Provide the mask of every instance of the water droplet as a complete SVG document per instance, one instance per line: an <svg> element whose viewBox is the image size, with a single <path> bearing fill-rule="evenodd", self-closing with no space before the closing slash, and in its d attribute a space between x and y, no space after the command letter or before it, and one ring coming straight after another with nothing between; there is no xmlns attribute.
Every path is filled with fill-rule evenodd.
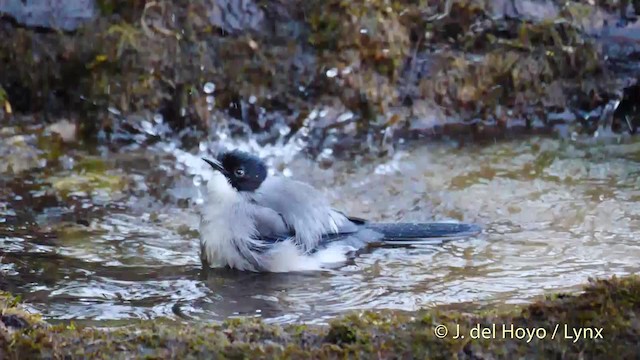
<svg viewBox="0 0 640 360"><path fill-rule="evenodd" d="M256 96L252 95L249 98L249 103L251 104L255 104L257 100Z"/></svg>
<svg viewBox="0 0 640 360"><path fill-rule="evenodd" d="M383 175L389 172L389 166L384 164L379 164L375 169L375 174L379 175Z"/></svg>
<svg viewBox="0 0 640 360"><path fill-rule="evenodd" d="M337 68L333 68L326 71L326 75L328 78L332 78L336 76L337 76L338 72Z"/></svg>
<svg viewBox="0 0 640 360"><path fill-rule="evenodd" d="M176 144L172 142L168 143L165 143L162 147L165 152L173 152L176 148Z"/></svg>
<svg viewBox="0 0 640 360"><path fill-rule="evenodd" d="M329 156L333 154L333 149L329 148L326 148L322 150L322 154L326 156Z"/></svg>
<svg viewBox="0 0 640 360"><path fill-rule="evenodd" d="M111 107L108 107L108 111L113 114L116 115L121 115L121 113L117 108L113 107L109 106Z"/></svg>
<svg viewBox="0 0 640 360"><path fill-rule="evenodd" d="M320 111L319 116L321 117L325 117L328 113L329 112L325 109L324 109Z"/></svg>
<svg viewBox="0 0 640 360"><path fill-rule="evenodd" d="M180 110L180 116L185 116L186 114L186 108L182 107Z"/></svg>
<svg viewBox="0 0 640 360"><path fill-rule="evenodd" d="M281 136L285 136L289 134L291 131L290 127L286 126L284 126L279 129L279 132Z"/></svg>
<svg viewBox="0 0 640 360"><path fill-rule="evenodd" d="M318 111L314 109L309 115L308 118L312 120L316 119L318 115Z"/></svg>
<svg viewBox="0 0 640 360"><path fill-rule="evenodd" d="M195 201L195 203L198 205L202 205L204 203L204 199L199 197L199 199L198 197Z"/></svg>
<svg viewBox="0 0 640 360"><path fill-rule="evenodd" d="M341 73L344 75L346 75L350 74L352 70L351 67L345 67L347 68L343 69Z"/></svg>
<svg viewBox="0 0 640 360"><path fill-rule="evenodd" d="M199 143L199 151L201 152L205 152L207 149L207 143L203 141Z"/></svg>
<svg viewBox="0 0 640 360"><path fill-rule="evenodd" d="M303 92L307 89L303 86L299 86L298 89L300 92Z"/></svg>
<svg viewBox="0 0 640 360"><path fill-rule="evenodd" d="M202 178L199 176L194 176L193 181L194 186L198 187L199 186L202 184Z"/></svg>
<svg viewBox="0 0 640 360"><path fill-rule="evenodd" d="M215 97L211 95L210 95L206 97L206 102L209 104L213 104L215 100Z"/></svg>
<svg viewBox="0 0 640 360"><path fill-rule="evenodd" d="M369 31L365 28L361 28L360 31L361 34L367 34L368 32Z"/></svg>
<svg viewBox="0 0 640 360"><path fill-rule="evenodd" d="M578 137L578 136L577 132L572 132L570 136L570 137L572 141L576 141Z"/></svg>
<svg viewBox="0 0 640 360"><path fill-rule="evenodd" d="M160 114L155 114L153 117L154 122L158 124L162 124L164 120L162 115Z"/></svg>
<svg viewBox="0 0 640 360"><path fill-rule="evenodd" d="M154 135L156 134L155 130L153 126L149 121L143 120L141 123L143 131L150 135Z"/></svg>
<svg viewBox="0 0 640 360"><path fill-rule="evenodd" d="M203 89L206 94L210 94L214 92L215 90L215 84L211 82L206 82L203 88Z"/></svg>
<svg viewBox="0 0 640 360"><path fill-rule="evenodd" d="M347 112L342 114L337 118L337 122L342 122L347 121L353 118L354 114L351 112Z"/></svg>
<svg viewBox="0 0 640 360"><path fill-rule="evenodd" d="M291 177L292 176L292 172L289 168L285 168L283 171L283 176L287 177Z"/></svg>
<svg viewBox="0 0 640 360"><path fill-rule="evenodd" d="M64 155L59 158L59 161L64 169L69 170L73 169L74 165L74 160L73 158L66 155Z"/></svg>

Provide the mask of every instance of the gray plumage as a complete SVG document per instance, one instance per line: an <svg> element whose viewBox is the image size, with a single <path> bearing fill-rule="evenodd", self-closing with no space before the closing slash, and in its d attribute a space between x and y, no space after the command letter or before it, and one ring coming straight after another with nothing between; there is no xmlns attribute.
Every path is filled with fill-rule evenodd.
<svg viewBox="0 0 640 360"><path fill-rule="evenodd" d="M296 242L306 251L314 250L324 236L328 234L347 233L357 232L358 227L354 224L343 214L333 209L322 193L306 183L282 177L267 177L262 184L255 192L248 195L256 204L273 210L280 214L283 219L293 230Z"/></svg>
<svg viewBox="0 0 640 360"><path fill-rule="evenodd" d="M268 176L265 164L259 159L243 152L235 151L223 154L216 160L205 160L215 170L206 185L206 199L201 208L200 236L201 256L204 265L208 267L219 267L228 266L239 270L279 272L317 270L344 263L352 253L374 242L423 241L427 238L469 235L479 232L479 228L464 224L377 224L351 218L332 208L323 194L308 184L284 177Z"/></svg>

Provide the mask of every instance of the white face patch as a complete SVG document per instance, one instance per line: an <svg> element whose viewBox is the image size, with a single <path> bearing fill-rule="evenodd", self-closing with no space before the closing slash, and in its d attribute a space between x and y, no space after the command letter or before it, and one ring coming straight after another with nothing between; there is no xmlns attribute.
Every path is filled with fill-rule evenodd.
<svg viewBox="0 0 640 360"><path fill-rule="evenodd" d="M218 171L214 171L207 183L208 201L215 203L230 203L235 201L238 195L238 193L236 189L232 187L227 178L223 174Z"/></svg>
<svg viewBox="0 0 640 360"><path fill-rule="evenodd" d="M234 235L230 227L233 222L233 210L238 202L241 198L238 193L230 184L224 175L218 171L214 171L211 175L207 182L207 193L205 201L201 207L200 241L202 253L201 256L206 259L210 267L219 267L227 265L238 265L243 263L243 260L236 252L233 242Z"/></svg>

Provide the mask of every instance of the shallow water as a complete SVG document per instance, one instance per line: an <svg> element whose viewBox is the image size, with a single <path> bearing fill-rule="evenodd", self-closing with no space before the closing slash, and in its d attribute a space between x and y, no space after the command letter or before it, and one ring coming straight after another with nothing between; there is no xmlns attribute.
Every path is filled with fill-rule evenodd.
<svg viewBox="0 0 640 360"><path fill-rule="evenodd" d="M461 147L446 143L410 146L386 159L337 161L327 169L301 157L289 159L278 169L321 188L337 207L353 215L383 221L419 221L456 220L481 224L486 229L481 236L434 245L377 249L356 259L356 263L330 272L297 274L251 274L228 270L202 271L199 262L196 206L200 171L199 154L162 145L146 151L133 149L107 156L116 168L113 176L131 176L133 183L124 194L95 192L71 194L72 200L61 201L51 197L37 179L10 184L0 199L1 288L20 294L29 307L51 320L71 319L98 324L110 324L157 317L221 320L230 316L258 316L274 322L308 321L321 323L338 314L357 309L398 309L405 310L459 303L469 307L524 302L552 290L574 290L590 277L635 273L640 269L640 244L636 234L640 232L640 140L603 143L534 138L529 140ZM291 153L278 148L268 150L280 158ZM40 204L33 211L26 210L32 203Z"/></svg>

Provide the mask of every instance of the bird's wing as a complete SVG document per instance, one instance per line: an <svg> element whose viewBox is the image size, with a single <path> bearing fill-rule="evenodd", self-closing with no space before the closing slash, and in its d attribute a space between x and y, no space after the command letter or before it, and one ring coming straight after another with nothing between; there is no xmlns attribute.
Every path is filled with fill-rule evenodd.
<svg viewBox="0 0 640 360"><path fill-rule="evenodd" d="M257 233L256 236L258 239L268 241L272 239L285 239L295 235L291 228L285 221L281 214L270 208L255 204L250 209L254 222L255 228Z"/></svg>
<svg viewBox="0 0 640 360"><path fill-rule="evenodd" d="M287 223L282 215L271 208L266 207L253 203L251 208L252 215L257 233L256 236L259 246L252 247L252 251L259 253L267 251L275 244L284 241L296 238L295 230ZM323 234L317 242L315 246L304 250L312 253L332 243L339 242L353 245L357 248L356 244L364 244L363 235L372 240L378 236L372 236L373 232L363 228L364 220L355 218L353 222L349 222L340 227L338 232Z"/></svg>
<svg viewBox="0 0 640 360"><path fill-rule="evenodd" d="M325 235L338 233L343 230L347 231L350 226L348 218L342 214L332 209L323 194L308 184L294 180L280 177L268 177L256 192L250 195L253 202L258 205L269 208L279 213L295 235L295 240L307 250L312 250Z"/></svg>

